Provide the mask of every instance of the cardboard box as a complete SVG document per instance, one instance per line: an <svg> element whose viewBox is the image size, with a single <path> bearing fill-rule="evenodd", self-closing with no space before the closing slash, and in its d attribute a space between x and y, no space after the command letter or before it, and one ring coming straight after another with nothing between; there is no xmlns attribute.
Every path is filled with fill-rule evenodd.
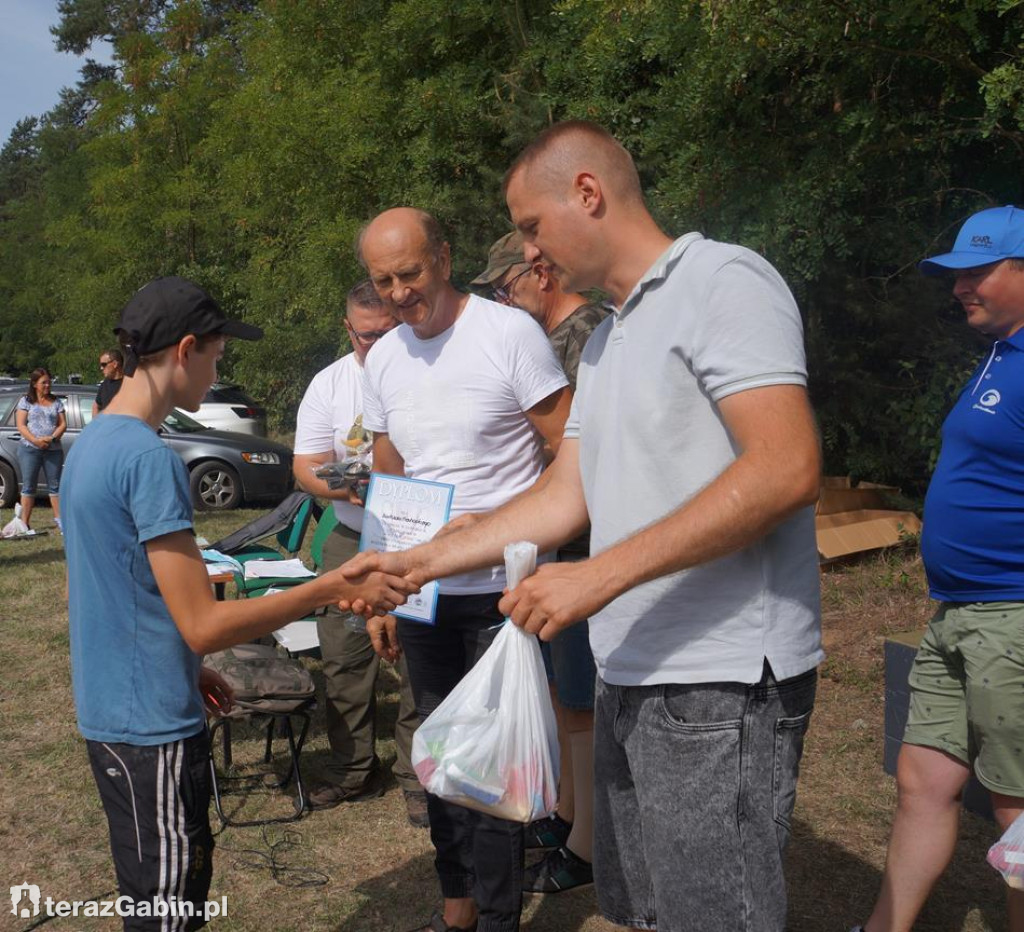
<svg viewBox="0 0 1024 932"><path fill-rule="evenodd" d="M863 482L854 487L849 477L824 477L815 511L815 515L827 515L860 510L884 510L887 505L884 496L885 492L899 492L897 488L873 483Z"/></svg>
<svg viewBox="0 0 1024 932"><path fill-rule="evenodd" d="M849 477L825 477L815 512L816 533L819 555L822 560L830 560L851 554L891 546L900 542L906 533L915 534L921 530L921 522L912 512L889 510L885 508L885 493L899 491L893 487L869 483L853 486Z"/></svg>
<svg viewBox="0 0 1024 932"><path fill-rule="evenodd" d="M900 542L906 533L918 533L921 528L921 521L911 512L872 510L861 510L816 517L816 533L819 556L824 560L832 560L849 554L892 546Z"/></svg>

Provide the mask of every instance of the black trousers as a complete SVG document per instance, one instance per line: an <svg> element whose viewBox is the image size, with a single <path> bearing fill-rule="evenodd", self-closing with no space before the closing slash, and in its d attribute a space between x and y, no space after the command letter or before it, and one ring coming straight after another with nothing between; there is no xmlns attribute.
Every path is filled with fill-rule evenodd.
<svg viewBox="0 0 1024 932"><path fill-rule="evenodd" d="M205 729L197 735L166 744L153 746L87 741L89 758L109 825L110 841L120 894L133 900L135 904L163 901L171 911L169 917L124 917L124 929L139 932L151 930L195 930L206 924L204 912L212 875L213 840L209 820L210 788L209 763L209 736Z"/></svg>
<svg viewBox="0 0 1024 932"><path fill-rule="evenodd" d="M431 836L436 853L435 864L444 898L473 897L479 911L478 932L514 932L519 929L524 861L523 825L472 810L428 794ZM407 660L410 683L421 720L432 712L475 664L496 636L502 617L496 608L502 593L490 593L479 595L441 595L438 599L435 626L399 619L398 635Z"/></svg>

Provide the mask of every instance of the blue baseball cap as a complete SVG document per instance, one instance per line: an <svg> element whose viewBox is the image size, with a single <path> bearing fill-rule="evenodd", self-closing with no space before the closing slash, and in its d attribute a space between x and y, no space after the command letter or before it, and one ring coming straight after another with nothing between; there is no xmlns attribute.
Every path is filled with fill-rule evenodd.
<svg viewBox="0 0 1024 932"><path fill-rule="evenodd" d="M970 217L960 229L951 252L925 259L919 263L920 270L926 275L939 275L949 271L979 267L1009 258L1024 258L1024 211L1013 206L1007 205L981 211Z"/></svg>

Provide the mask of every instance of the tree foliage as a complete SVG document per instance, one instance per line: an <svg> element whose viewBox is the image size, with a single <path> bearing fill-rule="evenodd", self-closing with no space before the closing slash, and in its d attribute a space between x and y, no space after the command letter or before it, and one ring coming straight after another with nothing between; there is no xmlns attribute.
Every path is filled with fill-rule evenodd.
<svg viewBox="0 0 1024 932"><path fill-rule="evenodd" d="M934 459L940 422L980 344L948 297L948 287L923 279L914 267L923 256L948 246L956 226L976 208L1022 200L1020 162L1024 139L1023 0L810 0L512 0L261 0L61 0L53 32L58 48L81 53L100 37L114 43L114 67L88 66L47 115L19 122L0 154L0 369L22 372L43 361L60 371L89 371L126 296L155 274L191 275L269 334L260 344L231 347L226 370L269 401L280 426L287 426L310 375L345 347L339 321L344 292L361 275L351 245L361 224L384 207L411 203L434 212L450 232L458 281L476 275L491 240L508 228L499 179L519 148L552 120L580 116L602 122L634 152L654 214L672 234L692 229L750 246L773 260L790 282L806 316L811 382L829 468L920 488Z"/></svg>

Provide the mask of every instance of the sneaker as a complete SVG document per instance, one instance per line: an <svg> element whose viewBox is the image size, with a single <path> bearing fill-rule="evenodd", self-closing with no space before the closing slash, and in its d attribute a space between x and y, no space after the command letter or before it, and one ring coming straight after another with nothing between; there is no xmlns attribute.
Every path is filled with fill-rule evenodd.
<svg viewBox="0 0 1024 932"><path fill-rule="evenodd" d="M566 821L556 814L551 815L534 821L528 824L525 829L525 845L526 849L552 848L564 845L568 839L573 824Z"/></svg>
<svg viewBox="0 0 1024 932"><path fill-rule="evenodd" d="M319 782L313 785L307 794L307 805L310 810L323 810L332 808L344 802L352 803L365 801L381 797L385 790L378 776L372 775L361 787L345 787L338 784L327 782Z"/></svg>
<svg viewBox="0 0 1024 932"><path fill-rule="evenodd" d="M522 887L523 891L537 893L556 893L593 883L593 871L592 864L580 858L563 845L545 855L542 859L525 869Z"/></svg>
<svg viewBox="0 0 1024 932"><path fill-rule="evenodd" d="M403 794L407 811L408 820L411 825L417 828L430 828L426 793L421 790L411 790L403 789Z"/></svg>
<svg viewBox="0 0 1024 932"><path fill-rule="evenodd" d="M60 535L63 536L62 520L59 518L54 518L54 523Z"/></svg>

